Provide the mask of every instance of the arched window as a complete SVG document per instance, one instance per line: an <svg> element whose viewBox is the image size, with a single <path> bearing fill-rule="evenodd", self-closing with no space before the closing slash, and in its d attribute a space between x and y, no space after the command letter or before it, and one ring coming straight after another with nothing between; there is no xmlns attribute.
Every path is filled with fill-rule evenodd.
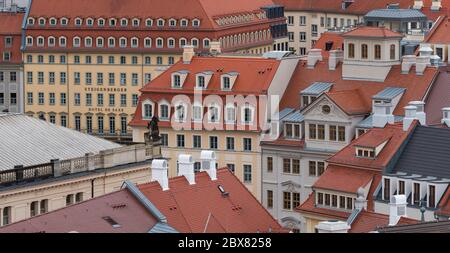
<svg viewBox="0 0 450 253"><path fill-rule="evenodd" d="M66 37L60 37L59 40L59 46L62 47L66 47L67 41Z"/></svg>
<svg viewBox="0 0 450 253"><path fill-rule="evenodd" d="M195 18L192 22L192 26L195 27L199 27L200 25L200 20L196 19Z"/></svg>
<svg viewBox="0 0 450 253"><path fill-rule="evenodd" d="M220 116L219 107L213 104L209 106L208 110L209 122L214 123L219 122L220 118Z"/></svg>
<svg viewBox="0 0 450 253"><path fill-rule="evenodd" d="M121 37L119 41L120 47L122 47L123 48L127 46L127 38L123 37L122 38Z"/></svg>
<svg viewBox="0 0 450 253"><path fill-rule="evenodd" d="M206 38L204 39L203 40L203 48L209 48L210 46L210 39Z"/></svg>
<svg viewBox="0 0 450 253"><path fill-rule="evenodd" d="M108 47L115 47L115 38L114 37L110 37L109 39L108 37Z"/></svg>
<svg viewBox="0 0 450 253"><path fill-rule="evenodd" d="M88 47L92 47L93 43L92 38L90 37L86 37L85 40L85 46Z"/></svg>
<svg viewBox="0 0 450 253"><path fill-rule="evenodd" d="M152 43L152 42L151 38L148 37L144 39L144 47L149 48L151 47Z"/></svg>
<svg viewBox="0 0 450 253"><path fill-rule="evenodd" d="M180 24L182 27L187 27L188 25L188 20L186 19L181 19Z"/></svg>
<svg viewBox="0 0 450 253"><path fill-rule="evenodd" d="M170 19L169 22L169 26L171 27L175 27L176 25L176 20L174 19Z"/></svg>
<svg viewBox="0 0 450 253"><path fill-rule="evenodd" d="M229 123L235 123L236 121L236 109L234 105L235 104L227 104L226 109L226 122Z"/></svg>
<svg viewBox="0 0 450 253"><path fill-rule="evenodd" d="M367 59L368 57L368 48L367 44L362 44L361 47L361 58L363 59Z"/></svg>
<svg viewBox="0 0 450 253"><path fill-rule="evenodd" d="M156 41L156 47L161 48L163 47L164 42L162 38L157 38Z"/></svg>
<svg viewBox="0 0 450 253"><path fill-rule="evenodd" d="M167 44L168 48L174 48L175 46L175 39L174 38L170 38L167 40Z"/></svg>
<svg viewBox="0 0 450 253"><path fill-rule="evenodd" d="M186 110L184 105L180 104L176 107L176 119L181 122L182 121L184 121L186 117Z"/></svg>
<svg viewBox="0 0 450 253"><path fill-rule="evenodd" d="M111 19L109 19L109 26L113 27L117 25L116 24L117 20L113 18Z"/></svg>
<svg viewBox="0 0 450 253"><path fill-rule="evenodd" d="M199 44L199 40L196 38L192 38L191 41L191 45L196 48L197 48Z"/></svg>
<svg viewBox="0 0 450 253"><path fill-rule="evenodd" d="M96 46L99 47L103 47L104 45L104 38L102 37L98 37L96 40Z"/></svg>
<svg viewBox="0 0 450 253"><path fill-rule="evenodd" d="M126 27L128 24L128 19L124 18L122 18L120 22L120 23L122 27Z"/></svg>
<svg viewBox="0 0 450 253"><path fill-rule="evenodd" d="M247 103L244 107L243 109L242 116L242 122L245 124L249 124L253 122L253 111L254 111L252 107Z"/></svg>
<svg viewBox="0 0 450 253"><path fill-rule="evenodd" d="M44 46L44 37L40 36L38 37L37 38L37 46Z"/></svg>
<svg viewBox="0 0 450 253"><path fill-rule="evenodd" d="M203 120L203 107L199 102L195 102L193 108L193 114L192 112L193 121L200 122Z"/></svg>
<svg viewBox="0 0 450 253"><path fill-rule="evenodd" d="M163 20L165 19L158 19L157 22L157 26L160 27L164 26L165 21Z"/></svg>
<svg viewBox="0 0 450 253"><path fill-rule="evenodd" d="M81 45L81 41L80 37L74 37L73 40L73 46L76 47L80 47Z"/></svg>
<svg viewBox="0 0 450 253"><path fill-rule="evenodd" d="M54 47L56 43L55 37L51 36L49 37L48 38L48 46L50 47Z"/></svg>
<svg viewBox="0 0 450 253"><path fill-rule="evenodd" d="M179 47L182 48L187 44L187 42L186 38L180 38L179 41Z"/></svg>
<svg viewBox="0 0 450 253"><path fill-rule="evenodd" d="M87 18L89 19L86 19L86 25L89 26L93 26L94 22L95 21L91 18Z"/></svg>
<svg viewBox="0 0 450 253"><path fill-rule="evenodd" d="M49 24L52 26L56 26L57 24L57 19L55 18L50 18L49 20Z"/></svg>
<svg viewBox="0 0 450 253"><path fill-rule="evenodd" d="M82 24L82 19L81 18L77 18L74 20L75 26L81 26Z"/></svg>
<svg viewBox="0 0 450 253"><path fill-rule="evenodd" d="M99 27L103 27L105 24L105 19L104 18L100 18L97 20L97 24Z"/></svg>
<svg viewBox="0 0 450 253"><path fill-rule="evenodd" d="M139 39L135 37L131 39L131 47L136 48L139 46Z"/></svg>
<svg viewBox="0 0 450 253"><path fill-rule="evenodd" d="M151 19L146 19L145 23L146 21L146 26L149 27L151 27L153 23L153 20Z"/></svg>
<svg viewBox="0 0 450 253"><path fill-rule="evenodd" d="M355 45L353 43L349 43L351 44L348 44L348 58L354 58L355 56Z"/></svg>
<svg viewBox="0 0 450 253"><path fill-rule="evenodd" d="M33 37L31 36L27 36L26 39L26 45L29 46L33 46Z"/></svg>
<svg viewBox="0 0 450 253"><path fill-rule="evenodd" d="M46 23L46 19L42 17L38 19L38 22L40 26L44 26Z"/></svg>
<svg viewBox="0 0 450 253"><path fill-rule="evenodd" d="M140 24L140 20L138 18L134 18L132 21L132 26L134 27L138 27Z"/></svg>
<svg viewBox="0 0 450 253"><path fill-rule="evenodd" d="M66 18L62 18L61 17L60 22L62 26L67 26L68 22L68 19Z"/></svg>
<svg viewBox="0 0 450 253"><path fill-rule="evenodd" d="M33 26L35 23L35 19L31 17L29 18L28 18L27 22L28 26Z"/></svg>
<svg viewBox="0 0 450 253"><path fill-rule="evenodd" d="M395 60L396 58L396 48L395 44L391 44L393 45L390 45L390 58L391 60Z"/></svg>
<svg viewBox="0 0 450 253"><path fill-rule="evenodd" d="M375 59L380 60L381 58L381 45L376 45L374 46L375 54Z"/></svg>

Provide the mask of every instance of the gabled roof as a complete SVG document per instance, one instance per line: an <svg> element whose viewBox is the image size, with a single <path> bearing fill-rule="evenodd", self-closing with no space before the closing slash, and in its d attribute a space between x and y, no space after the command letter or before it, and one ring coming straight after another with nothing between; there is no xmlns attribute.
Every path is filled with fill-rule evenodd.
<svg viewBox="0 0 450 253"><path fill-rule="evenodd" d="M345 112L349 115L355 115L366 114L370 113L371 105L366 104L366 102L363 98L361 93L359 89L355 89L353 90L349 90L329 92L325 94L327 96L337 105Z"/></svg>
<svg viewBox="0 0 450 253"><path fill-rule="evenodd" d="M380 233L448 233L450 230L450 220L446 221L436 221L428 222L413 224L406 224L398 226L394 226L379 228L377 231Z"/></svg>
<svg viewBox="0 0 450 253"><path fill-rule="evenodd" d="M445 107L450 107L450 85L448 85L450 82L450 66L440 68L439 76L436 79L435 83L429 93L425 106L425 111L427 115L427 125L436 125L441 124L441 120L443 115L441 109Z"/></svg>
<svg viewBox="0 0 450 253"><path fill-rule="evenodd" d="M346 37L362 37L381 38L402 38L404 35L393 31L387 28L383 27L374 27L362 26L345 33L341 36Z"/></svg>
<svg viewBox="0 0 450 253"><path fill-rule="evenodd" d="M436 177L439 179L450 179L450 161L449 157L450 151L450 129L446 128L440 128L421 126L417 126L414 130L408 144L402 153L393 171L394 173L401 172L409 174L415 174L423 176Z"/></svg>
<svg viewBox="0 0 450 253"><path fill-rule="evenodd" d="M389 215L388 215L362 210L351 225L351 230L350 228L349 233L366 233L378 230L378 228L387 226L389 223ZM419 221L405 217L401 217L396 226L401 225L413 224L417 224Z"/></svg>
<svg viewBox="0 0 450 253"><path fill-rule="evenodd" d="M282 119L284 123L285 122L300 123L304 121L304 116L300 111L296 111L288 115Z"/></svg>
<svg viewBox="0 0 450 253"><path fill-rule="evenodd" d="M157 182L141 185L139 187L140 191L166 216L169 224L178 231L185 233L202 233L205 231L209 232L228 233L250 233L276 231L280 231L281 227L232 172L227 169L219 169L217 172L217 180L212 182L207 172L201 172L196 174L196 185L189 185L184 176L169 179L169 190L165 191L161 191L161 187ZM223 196L217 187L221 185L229 195L225 197Z"/></svg>
<svg viewBox="0 0 450 253"><path fill-rule="evenodd" d="M86 134L77 131L52 124L46 121L34 118L21 114L0 114L0 170L8 170L13 168L18 165L28 166L48 163L53 159L58 159L62 160L85 156L87 152L96 154L103 150L111 149L120 147L122 146L109 141Z"/></svg>

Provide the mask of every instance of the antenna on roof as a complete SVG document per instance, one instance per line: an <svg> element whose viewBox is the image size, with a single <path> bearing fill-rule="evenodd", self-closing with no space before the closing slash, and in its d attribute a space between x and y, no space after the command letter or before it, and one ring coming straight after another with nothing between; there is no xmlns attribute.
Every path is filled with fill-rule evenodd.
<svg viewBox="0 0 450 253"><path fill-rule="evenodd" d="M203 233L207 233L206 232L210 219L212 215L211 211L208 216L207 221L205 225L205 227Z"/></svg>

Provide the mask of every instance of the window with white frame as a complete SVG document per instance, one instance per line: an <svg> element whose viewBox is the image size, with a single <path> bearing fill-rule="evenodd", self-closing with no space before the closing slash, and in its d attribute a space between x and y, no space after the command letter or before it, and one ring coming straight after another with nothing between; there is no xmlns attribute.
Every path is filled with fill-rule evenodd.
<svg viewBox="0 0 450 253"><path fill-rule="evenodd" d="M73 46L76 47L80 47L81 45L81 41L80 37L74 37L73 40Z"/></svg>
<svg viewBox="0 0 450 253"><path fill-rule="evenodd" d="M209 122L214 123L215 123L219 122L220 118L219 109L216 105L212 104L214 105L209 106L208 111L209 118Z"/></svg>
<svg viewBox="0 0 450 253"><path fill-rule="evenodd" d="M105 24L105 19L104 18L100 18L97 20L97 24L99 27L103 27Z"/></svg>
<svg viewBox="0 0 450 253"><path fill-rule="evenodd" d="M199 27L200 25L200 20L196 19L195 18L192 22L192 26L195 27Z"/></svg>
<svg viewBox="0 0 450 253"><path fill-rule="evenodd" d="M140 20L138 18L134 18L132 21L132 26L134 27L138 27L140 24Z"/></svg>
<svg viewBox="0 0 450 253"><path fill-rule="evenodd" d="M35 23L35 19L31 17L29 19L28 17L27 24L29 26L33 26Z"/></svg>
<svg viewBox="0 0 450 253"><path fill-rule="evenodd" d="M210 46L210 39L206 38L204 39L203 40L203 48L209 48Z"/></svg>
<svg viewBox="0 0 450 253"><path fill-rule="evenodd" d="M123 37L119 39L119 43L120 47L124 48L125 47L127 46L127 39Z"/></svg>
<svg viewBox="0 0 450 253"><path fill-rule="evenodd" d="M200 122L202 121L203 111L203 106L199 103L195 103L193 107L193 120L196 122Z"/></svg>
<svg viewBox="0 0 450 253"><path fill-rule="evenodd" d="M102 47L104 46L104 38L100 37L99 36L96 40L96 46L101 48Z"/></svg>
<svg viewBox="0 0 450 253"><path fill-rule="evenodd" d="M82 19L81 18L77 18L74 20L75 26L81 26L82 24Z"/></svg>
<svg viewBox="0 0 450 253"><path fill-rule="evenodd" d="M184 105L180 104L176 106L176 120L180 122L181 122L185 121L186 117L186 110Z"/></svg>
<svg viewBox="0 0 450 253"><path fill-rule="evenodd" d="M126 27L128 24L128 20L126 18L122 18L124 19L121 19L120 23L122 27Z"/></svg>
<svg viewBox="0 0 450 253"><path fill-rule="evenodd" d="M44 46L44 37L40 36L38 37L37 38L37 46L42 46L40 47Z"/></svg>
<svg viewBox="0 0 450 253"><path fill-rule="evenodd" d="M51 36L49 37L48 38L48 46L50 47L54 47L56 43L55 41L55 37Z"/></svg>
<svg viewBox="0 0 450 253"><path fill-rule="evenodd" d="M108 39L108 47L115 47L115 38L111 37L109 38Z"/></svg>
<svg viewBox="0 0 450 253"><path fill-rule="evenodd" d="M153 104L152 102L147 100L148 101L144 101L142 105L143 109L142 107L143 118L146 119L151 119L153 116Z"/></svg>
<svg viewBox="0 0 450 253"><path fill-rule="evenodd" d="M117 20L113 18L111 19L109 19L109 26L113 27L116 26Z"/></svg>
<svg viewBox="0 0 450 253"><path fill-rule="evenodd" d="M62 47L66 47L67 43L67 41L66 37L60 37L59 40L59 46Z"/></svg>
<svg viewBox="0 0 450 253"><path fill-rule="evenodd" d="M144 47L149 48L151 47L152 43L152 42L151 38L148 38L148 37L144 39Z"/></svg>
<svg viewBox="0 0 450 253"><path fill-rule="evenodd" d="M170 107L168 103L163 103L161 104L160 105L160 110L159 112L160 120L168 120L170 115Z"/></svg>
<svg viewBox="0 0 450 253"><path fill-rule="evenodd" d="M38 22L40 26L44 26L46 23L46 19L41 17L41 18L38 19Z"/></svg>
<svg viewBox="0 0 450 253"><path fill-rule="evenodd" d="M188 20L186 19L181 19L180 24L181 27L187 27L188 25Z"/></svg>
<svg viewBox="0 0 450 253"><path fill-rule="evenodd" d="M50 18L49 20L49 24L52 26L56 26L57 24L57 19L55 18Z"/></svg>
<svg viewBox="0 0 450 253"><path fill-rule="evenodd" d="M172 87L179 88L181 87L181 76L177 74L174 74L173 76L173 80Z"/></svg>
<svg viewBox="0 0 450 253"><path fill-rule="evenodd" d="M191 41L191 45L196 48L197 48L199 44L199 40L196 38L192 38Z"/></svg>
<svg viewBox="0 0 450 253"><path fill-rule="evenodd" d="M285 128L284 135L286 138L293 139L300 139L300 133L301 125L299 124L289 123L285 123Z"/></svg>
<svg viewBox="0 0 450 253"><path fill-rule="evenodd" d="M174 19L170 19L169 22L169 26L171 27L175 27L176 25L176 20Z"/></svg>
<svg viewBox="0 0 450 253"><path fill-rule="evenodd" d="M139 46L139 39L135 37L131 39L131 47L136 48Z"/></svg>
<svg viewBox="0 0 450 253"><path fill-rule="evenodd" d="M153 24L153 20L151 19L146 19L145 23L147 27L151 27Z"/></svg>
<svg viewBox="0 0 450 253"><path fill-rule="evenodd" d="M247 124L251 124L253 121L253 113L254 109L248 104L247 104L243 107L242 118L242 123Z"/></svg>
<svg viewBox="0 0 450 253"><path fill-rule="evenodd" d="M157 22L157 26L160 27L164 26L165 21L163 20L165 19L158 19Z"/></svg>
<svg viewBox="0 0 450 253"><path fill-rule="evenodd" d="M201 75L198 75L197 78L197 83L196 88L200 89L204 89L205 87L205 76Z"/></svg>
<svg viewBox="0 0 450 253"><path fill-rule="evenodd" d="M33 37L29 36L27 36L26 39L26 45L29 46L33 46Z"/></svg>
<svg viewBox="0 0 450 253"><path fill-rule="evenodd" d="M86 25L92 27L94 23L94 20L92 18L88 18L87 20L86 18Z"/></svg>
<svg viewBox="0 0 450 253"><path fill-rule="evenodd" d="M156 47L158 48L162 48L164 43L163 39L161 38L157 38L156 41Z"/></svg>
<svg viewBox="0 0 450 253"><path fill-rule="evenodd" d="M235 104L228 104L226 107L226 123L233 123L233 125L236 121L236 109L234 105Z"/></svg>
<svg viewBox="0 0 450 253"><path fill-rule="evenodd" d="M185 38L180 38L179 41L179 47L182 48L186 45L187 45L187 39Z"/></svg>
<svg viewBox="0 0 450 253"><path fill-rule="evenodd" d="M175 46L175 39L174 38L170 38L167 40L167 44L168 48L174 48Z"/></svg>
<svg viewBox="0 0 450 253"><path fill-rule="evenodd" d="M222 88L225 90L230 90L231 88L231 81L230 77L226 76L223 76L222 79Z"/></svg>
<svg viewBox="0 0 450 253"><path fill-rule="evenodd" d="M93 41L91 37L86 37L85 40L85 47L92 47L93 45Z"/></svg>

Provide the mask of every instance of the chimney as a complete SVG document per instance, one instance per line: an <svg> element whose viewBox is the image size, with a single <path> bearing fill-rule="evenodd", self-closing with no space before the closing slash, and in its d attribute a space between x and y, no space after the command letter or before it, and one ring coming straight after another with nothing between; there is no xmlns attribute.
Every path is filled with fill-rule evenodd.
<svg viewBox="0 0 450 253"><path fill-rule="evenodd" d="M168 181L168 165L166 160L158 159L156 159L152 161L151 169L152 173L152 182L156 181L160 184L163 191L169 190Z"/></svg>
<svg viewBox="0 0 450 253"><path fill-rule="evenodd" d="M432 56L433 50L430 46L429 44L424 44L422 45L421 45L419 50L420 56L429 56L430 58L431 54Z"/></svg>
<svg viewBox="0 0 450 253"><path fill-rule="evenodd" d="M434 67L439 67L441 59L438 55L431 55L430 58L430 65Z"/></svg>
<svg viewBox="0 0 450 253"><path fill-rule="evenodd" d="M413 121L417 119L416 116L417 107L410 105L405 107L404 108L405 112L405 116L403 120L403 130L406 131L408 130Z"/></svg>
<svg viewBox="0 0 450 253"><path fill-rule="evenodd" d="M442 7L441 0L433 0L432 3L432 4L430 8L433 11L439 11Z"/></svg>
<svg viewBox="0 0 450 253"><path fill-rule="evenodd" d="M386 124L393 124L394 122L394 117L391 109L392 105L390 103L388 104L378 104L374 103L373 108L373 126L377 128L384 128Z"/></svg>
<svg viewBox="0 0 450 253"><path fill-rule="evenodd" d="M329 53L329 70L335 70L338 64L343 61L344 58L343 51L339 49L335 50L331 50Z"/></svg>
<svg viewBox="0 0 450 253"><path fill-rule="evenodd" d="M315 227L318 231L318 233L347 233L350 228L350 227L347 223L347 222L335 220L331 220L333 221L327 221L321 222Z"/></svg>
<svg viewBox="0 0 450 253"><path fill-rule="evenodd" d="M307 59L307 68L311 68L310 69L314 68L317 62L323 60L322 54L322 50L320 49L311 49L308 54Z"/></svg>
<svg viewBox="0 0 450 253"><path fill-rule="evenodd" d="M214 151L202 151L201 154L201 171L206 171L212 180L217 180L217 176L216 159L216 155Z"/></svg>
<svg viewBox="0 0 450 253"><path fill-rule="evenodd" d="M442 109L443 115L443 117L441 123L447 125L445 126L450 127L450 107L447 107Z"/></svg>
<svg viewBox="0 0 450 253"><path fill-rule="evenodd" d="M425 126L426 124L426 114L424 110L425 104L424 102L420 101L412 101L408 104L417 108L416 111L416 118L419 120L420 124Z"/></svg>
<svg viewBox="0 0 450 253"><path fill-rule="evenodd" d="M416 74L419 75L423 75L424 72L428 65L429 67L430 63L430 56L418 56L416 59Z"/></svg>
<svg viewBox="0 0 450 253"><path fill-rule="evenodd" d="M221 43L218 41L214 41L210 42L210 53L213 55L217 55L221 53L222 52L221 49Z"/></svg>
<svg viewBox="0 0 450 253"><path fill-rule="evenodd" d="M404 57L403 55L402 67L401 65L402 70L402 74L408 74L412 66L416 64L416 56L414 55L405 55Z"/></svg>
<svg viewBox="0 0 450 253"><path fill-rule="evenodd" d="M365 197L364 190L364 189L360 187L357 192L357 197L355 203L355 209L362 210L366 209L367 205L367 201Z"/></svg>
<svg viewBox="0 0 450 253"><path fill-rule="evenodd" d="M390 208L389 217L389 226L394 226L397 224L401 217L406 217L406 206L407 204L405 195L395 195L393 196L392 196L389 204Z"/></svg>
<svg viewBox="0 0 450 253"><path fill-rule="evenodd" d="M195 54L194 47L195 46L189 45L185 45L183 48L183 63L186 64L190 64L191 61Z"/></svg>
<svg viewBox="0 0 450 253"><path fill-rule="evenodd" d="M415 0L414 3L413 8L416 9L420 9L418 10L422 9L423 5L424 5L422 0Z"/></svg>
<svg viewBox="0 0 450 253"><path fill-rule="evenodd" d="M195 184L195 180L194 163L191 155L180 154L178 160L178 176L183 176L186 178L190 185L194 185Z"/></svg>

